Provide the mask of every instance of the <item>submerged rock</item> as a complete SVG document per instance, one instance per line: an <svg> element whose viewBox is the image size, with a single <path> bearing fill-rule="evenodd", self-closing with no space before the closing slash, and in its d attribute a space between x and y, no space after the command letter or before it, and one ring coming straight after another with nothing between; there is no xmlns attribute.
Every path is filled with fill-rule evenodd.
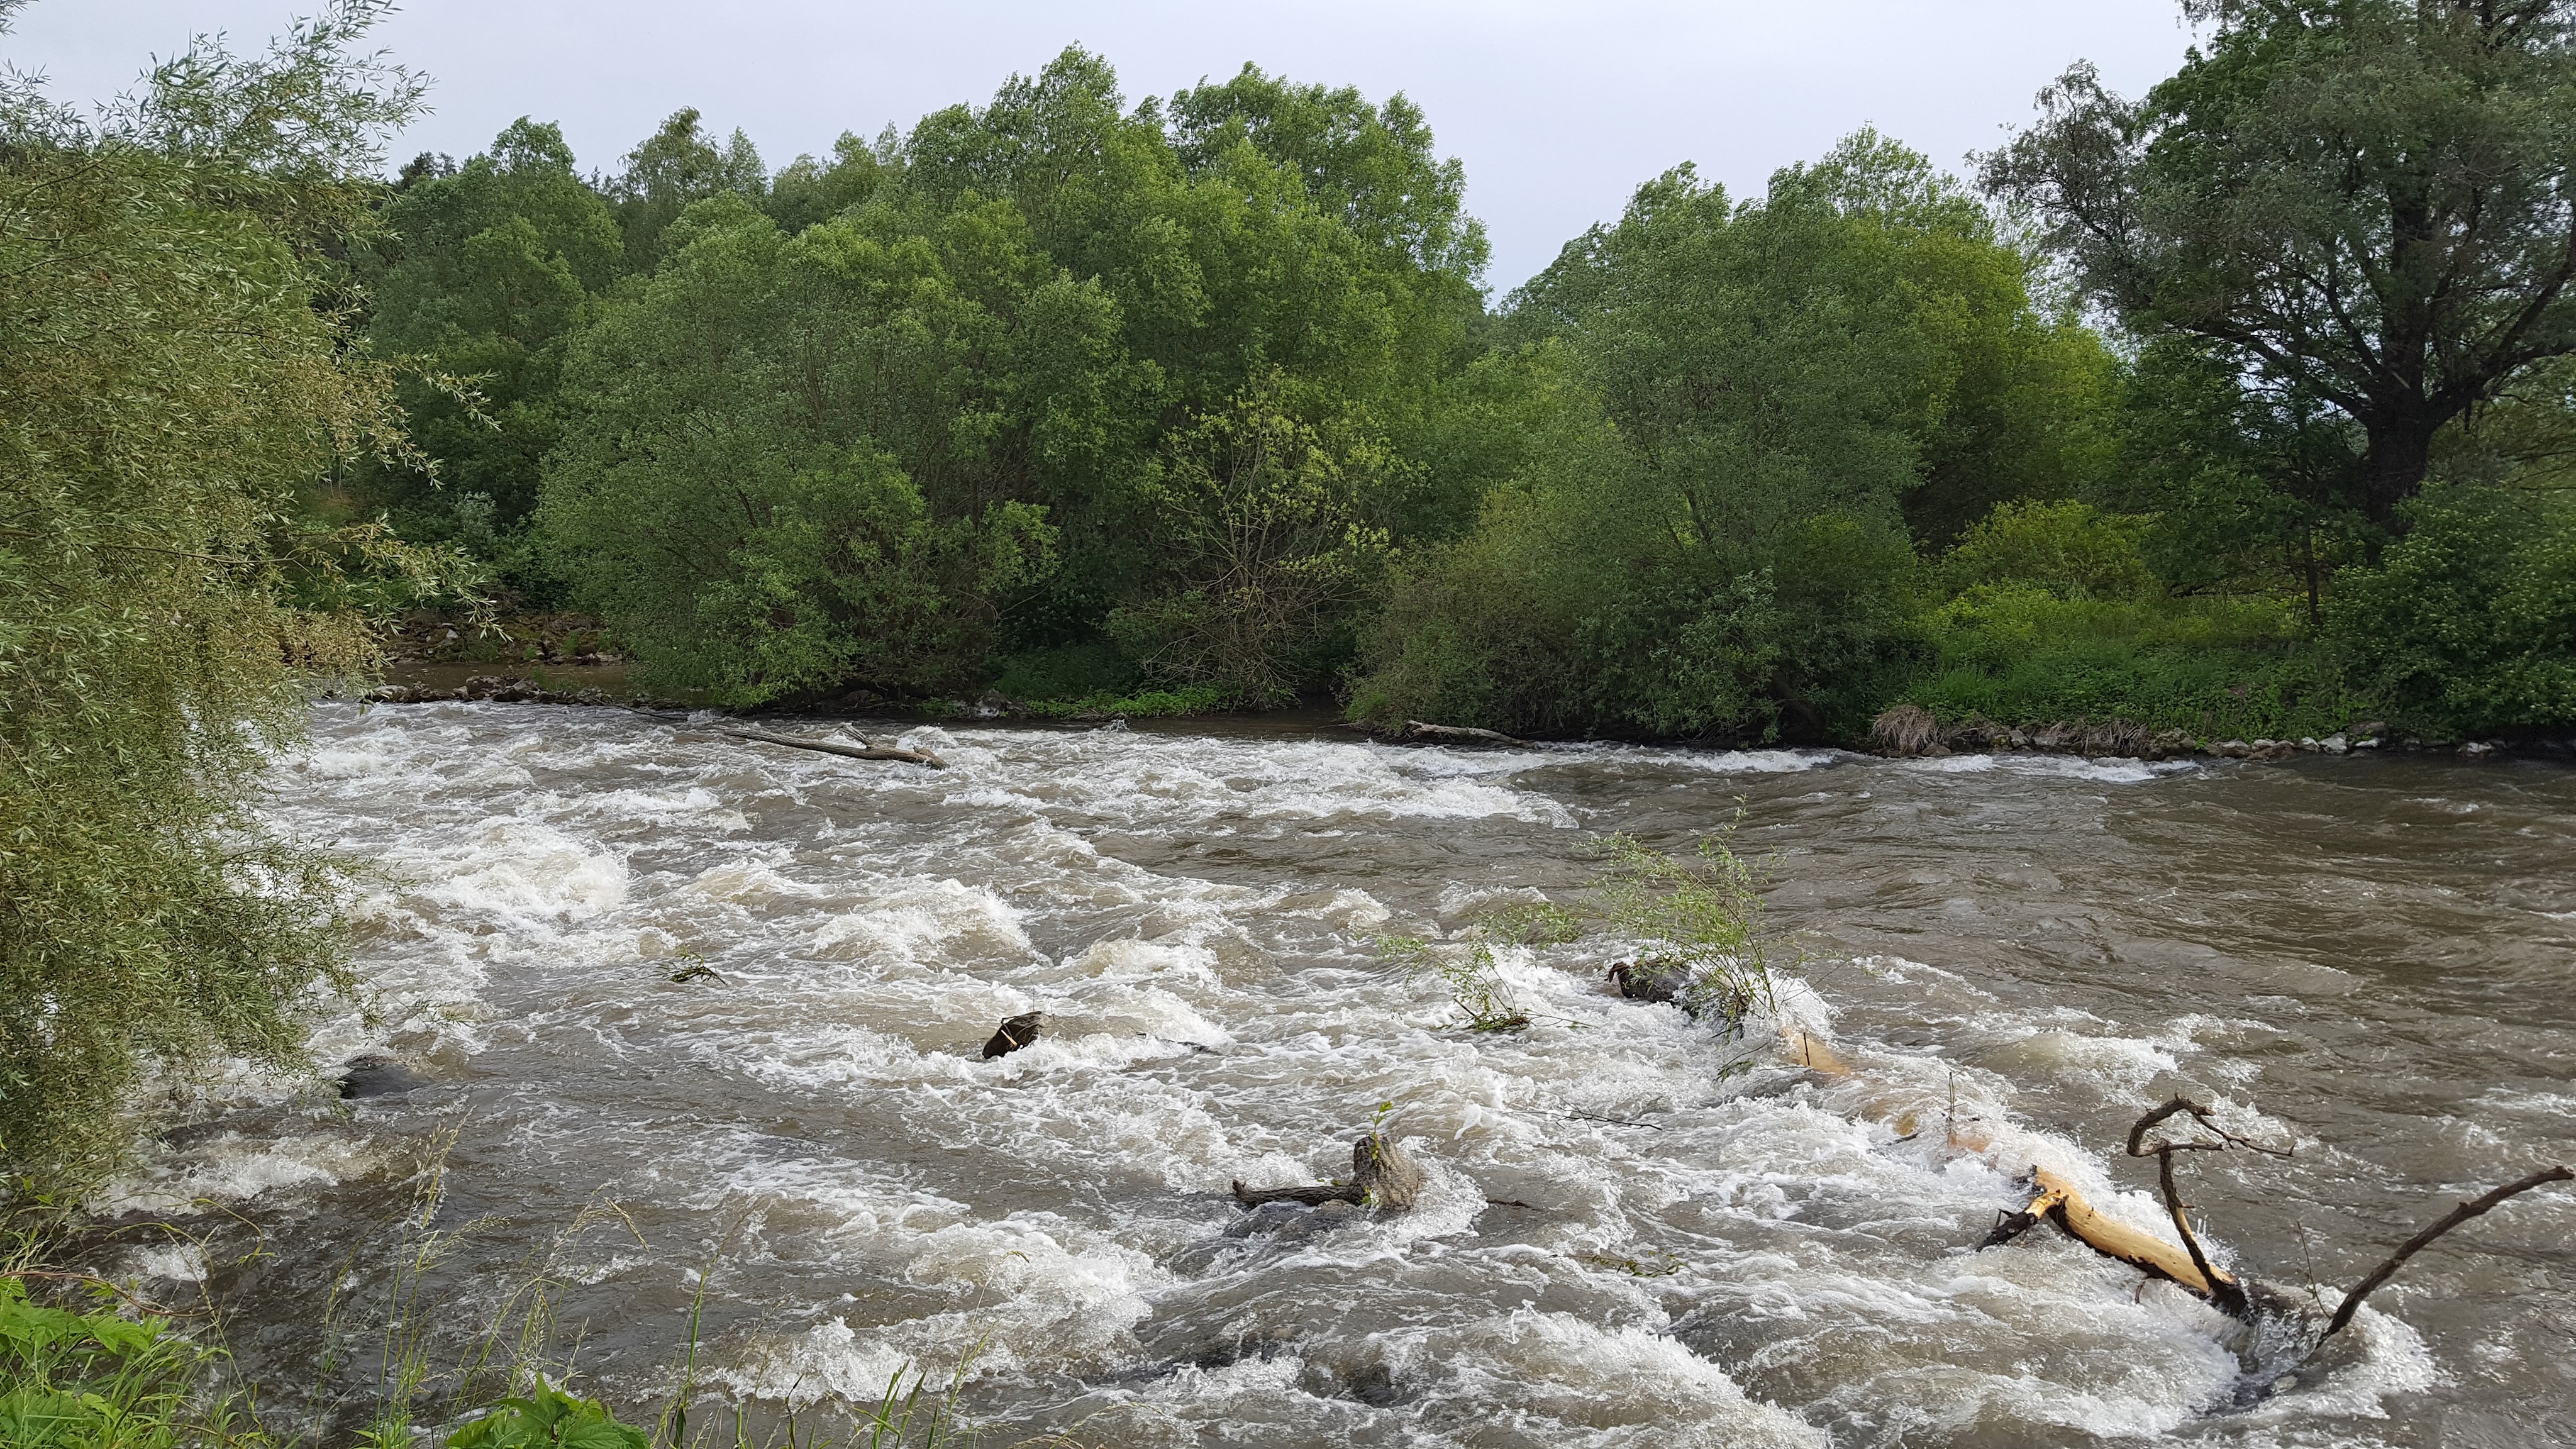
<svg viewBox="0 0 2576 1449"><path fill-rule="evenodd" d="M1623 998L1658 1003L1676 1003L1690 980L1687 970L1658 959L1615 963L1608 970L1607 975Z"/></svg>
<svg viewBox="0 0 2576 1449"><path fill-rule="evenodd" d="M1034 1011L1005 1019L983 1048L982 1057L988 1060L1005 1055L1037 1040L1043 1030L1055 1024L1055 1018L1047 1013Z"/></svg>
<svg viewBox="0 0 2576 1449"><path fill-rule="evenodd" d="M413 1072L395 1058L376 1054L355 1057L347 1063L337 1085L342 1099L357 1099L401 1095L428 1084L427 1079Z"/></svg>

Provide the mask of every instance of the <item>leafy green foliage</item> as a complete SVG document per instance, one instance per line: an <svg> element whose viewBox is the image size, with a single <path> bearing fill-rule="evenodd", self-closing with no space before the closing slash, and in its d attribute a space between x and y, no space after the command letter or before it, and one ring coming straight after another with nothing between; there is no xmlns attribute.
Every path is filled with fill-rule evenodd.
<svg viewBox="0 0 2576 1449"><path fill-rule="evenodd" d="M2330 653L2307 641L2302 608L2290 599L2185 600L2069 598L2045 587L2018 583L1975 586L1921 616L1915 624L1929 655L1893 692L1901 701L1922 705L1946 721L1986 720L2023 724L2118 720L2208 739L2322 736L2367 716L2374 706L2347 687Z"/></svg>
<svg viewBox="0 0 2576 1449"><path fill-rule="evenodd" d="M1071 698L1040 699L1025 702L1024 709L1029 714L1044 718L1076 718L1110 716L1141 718L1168 718L1217 713L1228 706L1227 696L1214 687L1198 686L1164 690L1145 690L1127 694L1099 691Z"/></svg>
<svg viewBox="0 0 2576 1449"><path fill-rule="evenodd" d="M1922 649L1893 692L1952 723L1978 719L2024 724L2116 720L2208 738L2320 736L2351 723L2366 707L2343 685L2330 654L2309 642L2299 601L2282 595L2170 597L2145 559L2154 519L2104 513L2080 502L2002 504L1964 535L1927 580L1940 586L1908 626Z"/></svg>
<svg viewBox="0 0 2576 1449"><path fill-rule="evenodd" d="M549 477L543 523L582 599L613 624L657 686L704 691L719 703L753 704L796 690L864 682L916 693L971 685L992 642L1000 591L1044 572L1052 535L1035 506L1001 497L975 508L979 467L990 460L966 425L989 394L966 366L967 353L1029 337L953 285L951 262L1028 268L1007 220L949 237L950 249L917 239L882 242L854 218L832 221L790 238L746 202L726 196L701 203L670 230L677 250L646 289L613 303L575 348L569 373L583 406ZM947 482L943 517L915 480L925 475ZM1043 309L1021 326L1080 322L1060 310Z"/></svg>
<svg viewBox="0 0 2576 1449"><path fill-rule="evenodd" d="M370 338L381 354L408 359L415 371L399 394L413 442L433 467L377 469L360 488L370 503L389 508L405 537L456 543L507 566L507 577L524 592L545 593L549 581L518 540L538 498L541 459L562 434L557 396L567 340L591 315L593 300L624 272L624 243L607 203L574 172L574 159L556 127L521 119L500 133L489 152L450 172L416 162L404 187L382 208L383 234L359 254L359 271L374 293Z"/></svg>
<svg viewBox="0 0 2576 1449"><path fill-rule="evenodd" d="M0 1441L17 1449L160 1449L195 1440L189 1420L205 1353L172 1334L163 1322L130 1320L106 1309L80 1314L28 1301L22 1279L0 1274Z"/></svg>
<svg viewBox="0 0 2576 1449"><path fill-rule="evenodd" d="M2154 594L2160 587L2139 546L2148 519L2103 514L2083 502L2000 503L1986 518L1969 529L1943 560L1941 574L1954 587L2022 583L2037 584L2060 597L2127 598Z"/></svg>
<svg viewBox="0 0 2576 1449"><path fill-rule="evenodd" d="M2089 294L2141 334L2192 337L2283 411L2326 407L2350 423L2328 480L2341 501L2383 528L2402 523L2395 506L2420 488L2436 434L2531 362L2576 350L2576 224L2567 203L2576 112L2576 14L2555 0L2478 4L2392 0L2188 4L2217 23L2180 70L2134 104L2106 92L2091 65L2076 66L2044 95L2041 122L1986 159L1986 184L2033 214Z"/></svg>
<svg viewBox="0 0 2576 1449"><path fill-rule="evenodd" d="M2329 631L2354 660L2355 671L2396 714L2437 733L2466 733L2549 726L2576 719L2576 515L2558 494L2519 495L2491 488L2436 488L2411 505L2413 527L2372 566L2342 574Z"/></svg>
<svg viewBox="0 0 2576 1449"><path fill-rule="evenodd" d="M529 1395L502 1399L492 1411L451 1434L445 1442L449 1449L647 1449L648 1439L644 1431L618 1422L602 1402L573 1397L540 1380Z"/></svg>
<svg viewBox="0 0 2576 1449"><path fill-rule="evenodd" d="M1595 886L1598 913L1607 927L1640 943L1657 969L1684 980L1678 999L1694 1016L1715 1016L1731 1031L1739 1031L1748 1016L1775 1004L1771 945L1763 932L1760 878L1753 866L1735 854L1726 835L1701 840L1694 858L1671 856L1623 833L1610 836L1599 847L1604 862Z"/></svg>
<svg viewBox="0 0 2576 1449"><path fill-rule="evenodd" d="M1467 1030L1478 1033L1517 1031L1529 1027L1532 1019L1503 977L1491 944L1481 938L1460 942L1431 942L1411 937L1383 937L1375 944L1380 959L1398 967L1410 978L1430 976L1445 984Z"/></svg>
<svg viewBox="0 0 2576 1449"><path fill-rule="evenodd" d="M1891 649L1911 562L1900 500L1920 482L1925 442L1947 401L1945 335L1934 323L1969 310L1908 276L1915 233L1962 208L1866 143L1848 150L1840 173L1782 172L1765 203L1739 205L1683 168L1641 188L1619 225L1590 232L1519 297L1514 325L1556 341L1520 355L1523 368L1566 371L1574 387L1523 392L1553 413L1465 540L1419 554L1395 572L1353 707L1370 718L1433 718L1521 731L1716 735L1822 731L1859 707L1845 692ZM1909 186L1922 193L1903 209L1884 198Z"/></svg>
<svg viewBox="0 0 2576 1449"><path fill-rule="evenodd" d="M768 192L768 174L754 146L738 128L721 147L701 130L702 115L696 108L682 108L623 158L623 169L607 188L623 233L624 252L637 266L649 269L668 252L665 232L691 204L720 196L732 196L757 204Z"/></svg>
<svg viewBox="0 0 2576 1449"><path fill-rule="evenodd" d="M1214 688L1226 701L1257 707L1291 702L1297 684L1321 675L1388 546L1387 534L1364 523L1374 484L1391 466L1381 447L1367 439L1335 444L1279 409L1272 383L1172 440L1169 464L1150 492L1166 541L1158 588L1111 613L1107 630L1150 674Z"/></svg>
<svg viewBox="0 0 2576 1449"><path fill-rule="evenodd" d="M1456 490L1390 455L1391 431L1428 428L1478 309L1482 237L1457 211L1462 182L1413 109L1259 76L1130 109L1100 58L1073 49L980 107L953 107L869 148L845 137L831 165L799 162L761 194L749 161L704 139L686 112L637 152L614 192L633 261L657 260L650 284L606 304L570 350L570 422L548 466L545 536L580 599L612 617L649 676L737 703L850 684L909 694L970 689L1000 655L1116 642L1164 683L1266 704L1327 681L1350 652L1351 617L1375 558L1410 528L1455 527L1424 501ZM881 478L854 514L788 507L790 543L772 535L786 479L860 466L821 459L885 458L912 494ZM865 568L821 558L849 535L865 542Z"/></svg>
<svg viewBox="0 0 2576 1449"><path fill-rule="evenodd" d="M373 140L415 109L418 83L351 55L380 5L339 4L257 60L202 45L161 67L133 101L93 129L20 84L0 93L0 300L17 320L0 339L0 780L0 1158L23 1186L78 1184L122 1146L116 1108L148 1063L181 1066L217 1052L288 1065L301 1049L295 1010L311 987L341 980L334 865L266 836L246 808L271 752L299 734L309 680L361 671L372 659L368 611L440 587L438 558L393 546L377 528L321 523L316 490L360 457L405 455L387 373L354 347L329 246L368 215L344 168L369 161Z"/></svg>

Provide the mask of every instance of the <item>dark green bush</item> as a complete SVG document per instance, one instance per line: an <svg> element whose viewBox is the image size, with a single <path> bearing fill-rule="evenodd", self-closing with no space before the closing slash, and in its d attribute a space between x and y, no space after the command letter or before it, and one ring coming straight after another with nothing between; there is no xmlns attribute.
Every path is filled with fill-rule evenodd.
<svg viewBox="0 0 2576 1449"><path fill-rule="evenodd" d="M2527 494L2504 488L2453 487L2431 489L2410 508L2412 528L2403 539L2387 547L2376 566L2351 568L2339 575L2328 625L2356 677L2399 714L2428 729L2456 733L2562 726L2576 718L2576 513L2556 494Z"/></svg>

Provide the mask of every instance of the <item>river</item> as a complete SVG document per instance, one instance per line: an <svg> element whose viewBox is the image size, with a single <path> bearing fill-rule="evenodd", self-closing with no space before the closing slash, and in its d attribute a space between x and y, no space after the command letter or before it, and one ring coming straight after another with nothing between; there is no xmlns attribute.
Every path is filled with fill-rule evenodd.
<svg viewBox="0 0 2576 1449"><path fill-rule="evenodd" d="M419 1278L429 1357L448 1363L536 1264L559 1286L555 1322L589 1390L647 1416L676 1386L696 1304L701 1405L870 1401L905 1364L948 1382L992 1446L1053 1430L1098 1446L2517 1445L2576 1442L2576 1192L2533 1192L2427 1251L2304 1370L2200 1302L2042 1229L1974 1252L2030 1161L2071 1173L2105 1211L2157 1228L2152 1165L2120 1156L2130 1120L2180 1090L2297 1154L2193 1153L2180 1168L2222 1261L2297 1298L2342 1287L2462 1194L2576 1155L2576 772L2554 765L2409 757L2166 764L1984 755L1897 763L1820 750L1709 751L1602 745L1501 752L1389 747L1275 723L1163 729L909 728L950 770L848 761L723 738L707 720L532 705L328 706L270 808L282 828L373 863L356 929L367 1005L318 1031L322 1059L388 1053L409 1089L352 1099L241 1077L178 1102L163 1150L117 1185L110 1211L195 1232L198 1244L129 1231L127 1268L225 1303L234 1351L289 1409L369 1378L371 1358L318 1367L325 1316L361 1328L421 1232L403 1225L436 1163L436 1259ZM1602 985L1615 940L1502 951L1500 969L1539 1021L1521 1033L1461 1032L1443 987L1381 965L1379 936L1456 934L1499 903L1581 899L1591 841L1616 830L1679 851L1733 822L1736 850L1761 861L1797 1004L1857 1067L1841 1081ZM1379 1114L1432 1173L1411 1214L1231 1238L1230 1180L1279 1186L1347 1173L1351 1140ZM1000 1018L1036 1008L1061 1019L1036 1045L991 1062L977 1052ZM1954 1150L1942 1117L1976 1120L1995 1152Z"/></svg>

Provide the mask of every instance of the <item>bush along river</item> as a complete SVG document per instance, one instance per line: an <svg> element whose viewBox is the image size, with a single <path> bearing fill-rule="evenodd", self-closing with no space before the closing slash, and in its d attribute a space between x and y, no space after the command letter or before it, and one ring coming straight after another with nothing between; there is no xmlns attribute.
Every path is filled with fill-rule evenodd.
<svg viewBox="0 0 2576 1449"><path fill-rule="evenodd" d="M524 1329L630 1419L688 1398L697 1424L874 1405L897 1373L921 1375L994 1445L1058 1432L1083 1445L2496 1445L2576 1442L2576 1194L2563 1184L2522 1194L2425 1249L2318 1349L2314 1329L2345 1288L2457 1201L2576 1155L2576 771L2544 762L2409 756L2158 762L1962 752L1896 761L1825 751L1403 747L1262 724L1086 729L884 726L869 733L946 765L840 758L731 736L727 720L518 703L321 706L311 749L282 766L273 815L300 837L373 863L356 928L365 1002L315 1038L340 1091L240 1079L171 1102L162 1144L104 1204L128 1230L95 1241L163 1300L207 1294L243 1370L281 1410L321 1419L412 1363L424 1428L461 1413L455 1364L518 1352ZM1775 986L1738 1033L1605 980L1639 948L1612 930L1511 945L1489 923L1586 905L1608 835L1683 856L1728 830L1762 876ZM2053 1222L1979 1249L2046 1175L2108 1222L2174 1245L2154 1161L2123 1148L2142 1111L2180 1095L2249 1145L2171 1155L2212 1267L2263 1290L2250 1319L2090 1249ZM1418 1174L1408 1208L1239 1204L1231 1192L1350 1178L1354 1139L1374 1128ZM1476 1032L1459 982L1403 965L1394 937L1449 956L1489 943L1476 983L1528 1024ZM998 1023L1034 1012L1045 1029L988 1059ZM764 729L850 740L852 722L803 718ZM2218 1143L2185 1112L2153 1132Z"/></svg>

